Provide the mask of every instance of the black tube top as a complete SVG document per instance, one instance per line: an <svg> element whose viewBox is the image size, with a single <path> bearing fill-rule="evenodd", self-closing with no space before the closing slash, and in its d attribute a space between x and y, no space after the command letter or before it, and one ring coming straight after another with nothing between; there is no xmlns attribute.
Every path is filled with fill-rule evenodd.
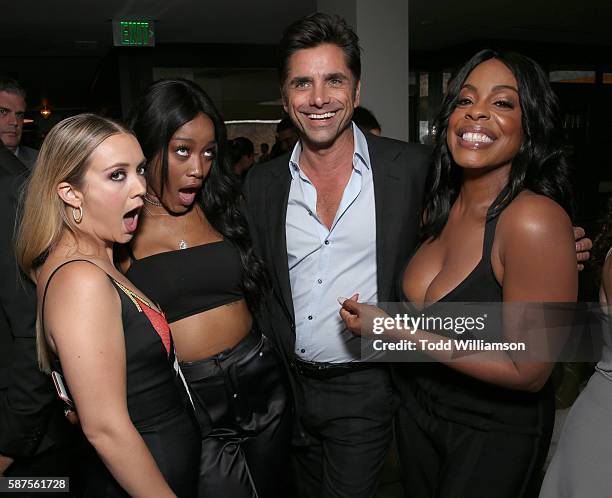
<svg viewBox="0 0 612 498"><path fill-rule="evenodd" d="M127 278L158 304L164 311L169 323L233 302L243 299L244 295L241 287L242 273L241 259L238 249L228 241L223 240L184 249L158 253L139 259L132 257L131 265L126 274Z"/></svg>

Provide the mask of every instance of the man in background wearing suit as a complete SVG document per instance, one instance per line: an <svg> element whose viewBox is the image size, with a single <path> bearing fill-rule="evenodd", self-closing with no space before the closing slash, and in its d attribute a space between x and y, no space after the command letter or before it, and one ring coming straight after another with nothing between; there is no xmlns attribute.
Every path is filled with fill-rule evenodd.
<svg viewBox="0 0 612 498"><path fill-rule="evenodd" d="M25 91L17 81L11 78L4 77L0 77L0 138L3 143L30 171L36 160L38 154L37 150L26 146L20 145L22 135L26 105L26 95Z"/></svg>
<svg viewBox="0 0 612 498"><path fill-rule="evenodd" d="M73 429L64 418L62 406L57 400L50 377L40 371L37 364L35 331L36 313L36 293L34 285L24 276L20 276L14 254L13 240L18 192L29 171L0 141L0 476L33 477L70 476L72 451L70 446Z"/></svg>
<svg viewBox="0 0 612 498"><path fill-rule="evenodd" d="M394 282L403 259L417 243L420 211L429 152L425 147L363 133L351 120L360 99L360 51L356 34L338 17L317 13L288 26L281 43L280 79L284 108L297 128L301 138L292 151L262 166L255 166L246 180L245 191L254 242L270 271L275 297L268 302L269 327L289 369L296 405L296 429L293 452L297 495L305 497L372 497L376 492L378 477L392 439L392 420L397 400L392 388L388 365L370 362L361 355L360 339L347 331L339 317L338 296L349 296L357 288L361 302L395 301Z"/></svg>

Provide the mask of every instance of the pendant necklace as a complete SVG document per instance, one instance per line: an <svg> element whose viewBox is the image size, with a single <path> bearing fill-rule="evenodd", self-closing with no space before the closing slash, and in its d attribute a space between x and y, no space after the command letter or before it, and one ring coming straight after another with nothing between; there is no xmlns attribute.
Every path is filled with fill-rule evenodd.
<svg viewBox="0 0 612 498"><path fill-rule="evenodd" d="M183 217L183 225L181 233L183 234L178 243L178 249L181 250L187 249L189 246L187 242L184 237L186 228L187 218L187 213ZM168 213L153 213L144 205L144 210L151 216L155 217L164 216L172 216ZM160 225L168 234L174 238L176 235L176 233L172 231L166 226L161 222ZM151 204L157 206L159 205L161 208L161 203L157 204L151 200L145 195L145 200Z"/></svg>

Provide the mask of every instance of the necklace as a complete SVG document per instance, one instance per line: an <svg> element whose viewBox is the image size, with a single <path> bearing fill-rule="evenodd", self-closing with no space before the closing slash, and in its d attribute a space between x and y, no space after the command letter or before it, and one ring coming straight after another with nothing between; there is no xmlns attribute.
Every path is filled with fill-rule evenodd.
<svg viewBox="0 0 612 498"><path fill-rule="evenodd" d="M162 206L161 202L157 199L149 195L148 191L144 196L144 201L150 204L155 206L160 207Z"/></svg>
<svg viewBox="0 0 612 498"><path fill-rule="evenodd" d="M181 250L187 249L189 246L184 236L185 235L187 219L187 215L186 214L182 216L183 220L183 225L181 233L183 234L178 243L178 249ZM166 216L170 216L170 213L153 213L144 205L144 209L147 214L153 217ZM162 223L157 224L162 227L170 236L175 237L176 233L172 231L166 226ZM155 206L156 204L151 203ZM146 195L145 198L146 201Z"/></svg>

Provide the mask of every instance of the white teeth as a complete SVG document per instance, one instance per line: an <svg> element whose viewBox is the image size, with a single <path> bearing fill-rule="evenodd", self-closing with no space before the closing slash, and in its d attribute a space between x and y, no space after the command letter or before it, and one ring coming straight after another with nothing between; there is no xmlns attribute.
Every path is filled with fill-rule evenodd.
<svg viewBox="0 0 612 498"><path fill-rule="evenodd" d="M319 114L310 114L309 113L308 118L313 119L325 119L333 117L335 114L335 112L325 112L327 113Z"/></svg>
<svg viewBox="0 0 612 498"><path fill-rule="evenodd" d="M475 142L486 142L488 143L493 142L493 139L486 135L482 133L468 132L466 132L462 134L462 138L464 141Z"/></svg>

